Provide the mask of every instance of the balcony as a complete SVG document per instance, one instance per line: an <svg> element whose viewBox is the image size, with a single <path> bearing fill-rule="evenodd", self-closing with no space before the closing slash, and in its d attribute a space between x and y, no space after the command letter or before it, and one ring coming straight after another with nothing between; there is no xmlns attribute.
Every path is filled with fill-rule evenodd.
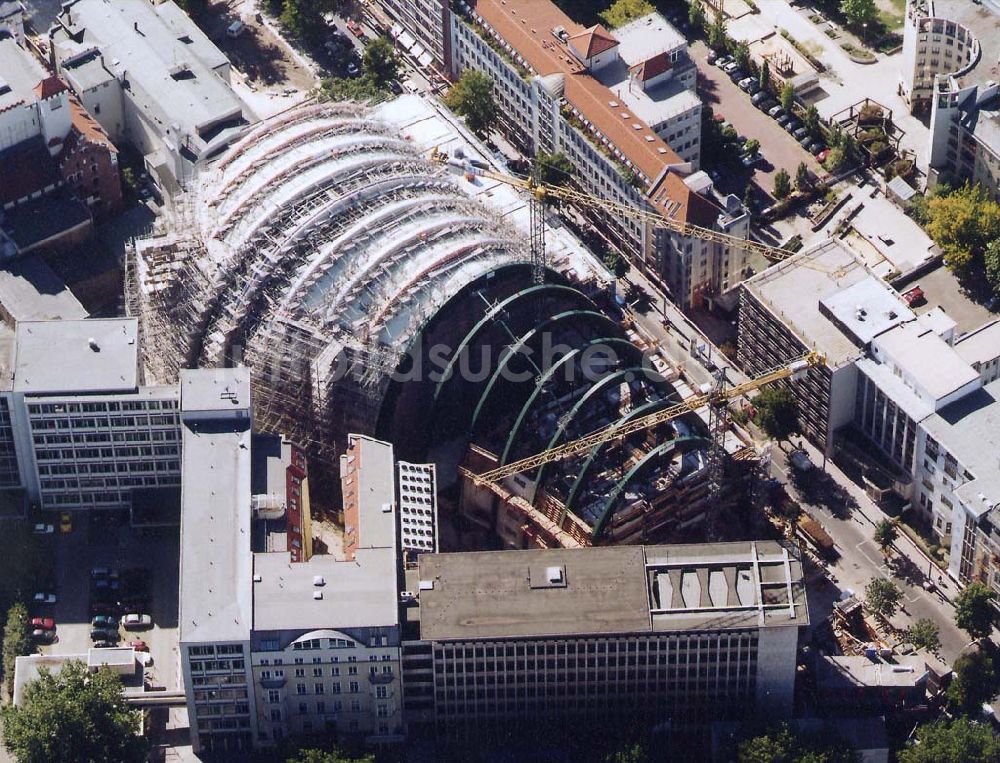
<svg viewBox="0 0 1000 763"><path fill-rule="evenodd" d="M369 680L372 685L382 685L391 683L395 678L394 673L376 673L374 674L369 674Z"/></svg>
<svg viewBox="0 0 1000 763"><path fill-rule="evenodd" d="M286 678L282 677L273 678L260 679L260 684L263 689L276 689L283 688L286 683Z"/></svg>

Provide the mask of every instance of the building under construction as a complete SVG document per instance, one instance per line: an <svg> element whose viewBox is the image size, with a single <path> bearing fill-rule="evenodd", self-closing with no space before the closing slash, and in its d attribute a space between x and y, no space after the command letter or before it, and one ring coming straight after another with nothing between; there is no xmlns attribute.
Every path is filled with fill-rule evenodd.
<svg viewBox="0 0 1000 763"><path fill-rule="evenodd" d="M532 275L527 201L511 187L430 160L434 150L461 157L472 167L499 167L491 155L445 111L413 95L373 108L333 104L307 104L252 127L232 148L203 167L166 216L166 230L136 243L129 257L128 306L140 319L147 374L159 381L174 379L181 368L245 363L253 369L255 421L311 446L312 473L333 473L348 432L368 433L393 442L402 459L437 462L443 507L458 510L475 544L500 542L509 547L634 543L669 538L704 515L708 445L706 424L694 413L488 488L460 483L459 465L480 471L681 401L679 388L651 369L642 339L616 314L606 271L563 226L552 219L546 238L548 261L543 284Z"/></svg>

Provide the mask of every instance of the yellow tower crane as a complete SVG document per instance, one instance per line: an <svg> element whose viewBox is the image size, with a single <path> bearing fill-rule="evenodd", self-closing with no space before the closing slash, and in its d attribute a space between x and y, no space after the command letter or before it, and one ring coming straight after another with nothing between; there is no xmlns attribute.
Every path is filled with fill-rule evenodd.
<svg viewBox="0 0 1000 763"><path fill-rule="evenodd" d="M542 452L478 474L465 469L460 471L478 486L488 487L516 474L583 453L608 441L646 430L703 407L725 405L728 401L782 379L800 380L810 368L823 365L826 359L819 353L811 352L798 359L769 371L746 382L726 389L714 389L692 397L669 408L619 424L614 424L597 430L575 440Z"/></svg>

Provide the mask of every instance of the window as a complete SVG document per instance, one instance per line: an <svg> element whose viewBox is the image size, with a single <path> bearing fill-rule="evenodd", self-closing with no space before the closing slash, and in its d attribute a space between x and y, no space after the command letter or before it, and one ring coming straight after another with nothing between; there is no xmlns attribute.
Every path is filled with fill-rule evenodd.
<svg viewBox="0 0 1000 763"><path fill-rule="evenodd" d="M296 686L296 691L297 695L306 695L306 685L303 683L297 683Z"/></svg>
<svg viewBox="0 0 1000 763"><path fill-rule="evenodd" d="M324 694L324 684L320 682L314 683L314 693L318 695Z"/></svg>
<svg viewBox="0 0 1000 763"><path fill-rule="evenodd" d="M316 711L319 715L325 713L325 701L318 701L316 704Z"/></svg>
<svg viewBox="0 0 1000 763"><path fill-rule="evenodd" d="M357 666L349 666L348 671L348 675L358 675L358 670Z"/></svg>
<svg viewBox="0 0 1000 763"><path fill-rule="evenodd" d="M359 693L359 683L356 681L351 681L349 685L349 689L350 693Z"/></svg>
<svg viewBox="0 0 1000 763"><path fill-rule="evenodd" d="M360 712L361 708L361 704L360 700L351 700L351 712Z"/></svg>
<svg viewBox="0 0 1000 763"><path fill-rule="evenodd" d="M383 699L387 698L387 686L376 686L376 698Z"/></svg>
<svg viewBox="0 0 1000 763"><path fill-rule="evenodd" d="M304 677L305 673L304 669L302 668L296 668L294 672L296 678Z"/></svg>
<svg viewBox="0 0 1000 763"><path fill-rule="evenodd" d="M300 715L304 715L308 713L308 708L307 703L301 701L298 705L298 712Z"/></svg>
<svg viewBox="0 0 1000 763"><path fill-rule="evenodd" d="M379 724L379 734L384 736L389 734L389 724Z"/></svg>
<svg viewBox="0 0 1000 763"><path fill-rule="evenodd" d="M377 705L377 718L388 718L388 708L386 704L382 703Z"/></svg>
<svg viewBox="0 0 1000 763"><path fill-rule="evenodd" d="M313 668L313 677L321 677L323 676L323 672L322 668L316 667L318 668Z"/></svg>
<svg viewBox="0 0 1000 763"><path fill-rule="evenodd" d="M275 704L280 702L280 695L279 691L275 690L269 690L268 695L268 703Z"/></svg>
<svg viewBox="0 0 1000 763"><path fill-rule="evenodd" d="M270 713L270 717L271 721L281 721L281 709L271 709Z"/></svg>

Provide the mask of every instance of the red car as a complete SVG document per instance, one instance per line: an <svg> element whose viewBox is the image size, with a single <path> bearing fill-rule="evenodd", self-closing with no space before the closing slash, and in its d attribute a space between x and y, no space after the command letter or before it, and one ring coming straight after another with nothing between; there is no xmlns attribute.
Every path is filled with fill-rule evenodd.
<svg viewBox="0 0 1000 763"><path fill-rule="evenodd" d="M46 617L36 617L31 620L31 626L37 629L54 630L56 626L54 619Z"/></svg>
<svg viewBox="0 0 1000 763"><path fill-rule="evenodd" d="M128 643L128 645L136 651L141 652L149 652L149 647L145 642L141 640L136 640Z"/></svg>
<svg viewBox="0 0 1000 763"><path fill-rule="evenodd" d="M353 20L349 20L346 24L350 32L359 38L364 38L364 32L361 26L357 22Z"/></svg>
<svg viewBox="0 0 1000 763"><path fill-rule="evenodd" d="M902 294L903 299L908 306L912 307L921 304L925 301L925 295L920 286L917 285Z"/></svg>

